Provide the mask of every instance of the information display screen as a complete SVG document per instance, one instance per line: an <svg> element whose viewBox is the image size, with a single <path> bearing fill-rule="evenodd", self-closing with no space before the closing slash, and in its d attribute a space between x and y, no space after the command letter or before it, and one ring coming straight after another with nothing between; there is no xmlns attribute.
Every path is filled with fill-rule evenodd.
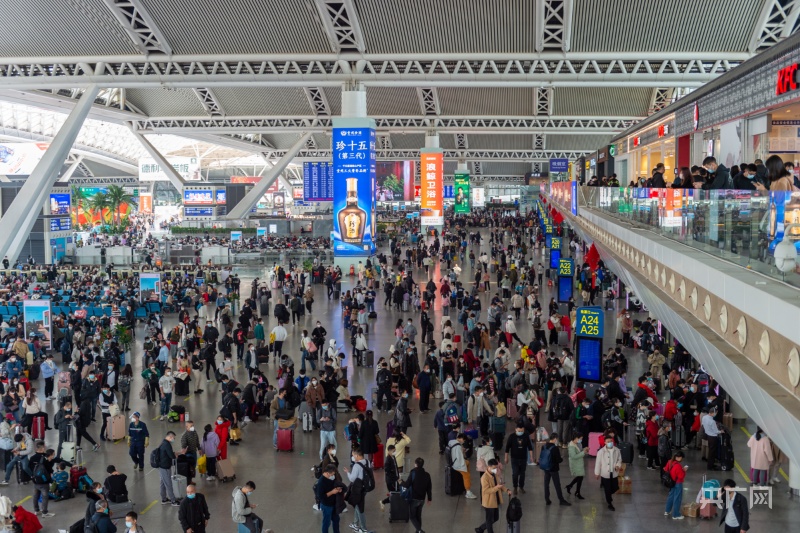
<svg viewBox="0 0 800 533"><path fill-rule="evenodd" d="M557 249L552 249L550 253L550 269L559 269L560 265L561 255L561 251Z"/></svg>
<svg viewBox="0 0 800 533"><path fill-rule="evenodd" d="M558 279L558 303L567 303L572 295L573 291L573 278L571 277L560 276Z"/></svg>
<svg viewBox="0 0 800 533"><path fill-rule="evenodd" d="M577 375L576 379L580 381L599 382L601 375L602 360L601 356L602 342L600 339L579 337L577 344Z"/></svg>

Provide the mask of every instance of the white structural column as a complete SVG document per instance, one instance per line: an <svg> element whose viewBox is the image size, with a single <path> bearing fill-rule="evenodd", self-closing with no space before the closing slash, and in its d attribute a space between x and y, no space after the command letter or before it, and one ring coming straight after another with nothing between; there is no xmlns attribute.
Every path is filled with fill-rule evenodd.
<svg viewBox="0 0 800 533"><path fill-rule="evenodd" d="M261 180L253 186L253 187L238 204L229 210L226 218L231 220L247 218L252 208L256 206L267 190L280 175L299 152L304 148L312 133L304 133L298 140L274 166L265 172Z"/></svg>
<svg viewBox="0 0 800 533"><path fill-rule="evenodd" d="M70 156L71 162L68 158L67 162L70 166L68 168L64 173L57 181L61 183L68 182L74 173L82 163L83 157L79 155L74 155L74 154Z"/></svg>
<svg viewBox="0 0 800 533"><path fill-rule="evenodd" d="M58 176L58 172L63 165L94 102L99 90L95 85L86 90L55 136L49 147L20 190L17 196L0 221L0 227L4 228L0 234L0 257L7 256L13 261L19 254L41 210L45 200Z"/></svg>
<svg viewBox="0 0 800 533"><path fill-rule="evenodd" d="M789 485L790 491L792 495L796 496L800 495L800 467L795 461L790 461L789 472Z"/></svg>
<svg viewBox="0 0 800 533"><path fill-rule="evenodd" d="M135 130L131 129L132 132L150 155L158 164L176 189L182 198L183 193L183 189L185 185L185 181L164 156L141 134Z"/></svg>

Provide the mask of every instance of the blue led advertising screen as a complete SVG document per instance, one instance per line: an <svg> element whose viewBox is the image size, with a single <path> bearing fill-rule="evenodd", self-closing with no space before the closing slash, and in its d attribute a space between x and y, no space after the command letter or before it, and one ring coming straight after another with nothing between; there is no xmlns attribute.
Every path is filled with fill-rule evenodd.
<svg viewBox="0 0 800 533"><path fill-rule="evenodd" d="M332 141L334 173L333 214L333 242L335 256L346 256L357 257L370 256L375 253L375 245L373 240L376 224L375 212L376 176L375 131L370 128L334 128Z"/></svg>

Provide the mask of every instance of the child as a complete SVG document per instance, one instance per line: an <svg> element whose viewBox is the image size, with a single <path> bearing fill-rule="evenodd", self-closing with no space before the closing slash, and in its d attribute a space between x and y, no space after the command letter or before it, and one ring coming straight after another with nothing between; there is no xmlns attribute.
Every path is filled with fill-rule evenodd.
<svg viewBox="0 0 800 533"><path fill-rule="evenodd" d="M67 499L73 498L74 494L71 487L67 463L62 461L57 465L56 470L53 474L52 477L53 482L50 491L56 495L55 501L59 501Z"/></svg>

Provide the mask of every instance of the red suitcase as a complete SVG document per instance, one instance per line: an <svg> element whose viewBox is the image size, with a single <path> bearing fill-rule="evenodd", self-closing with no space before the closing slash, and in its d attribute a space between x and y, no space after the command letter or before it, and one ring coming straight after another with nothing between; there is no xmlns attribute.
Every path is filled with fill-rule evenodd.
<svg viewBox="0 0 800 533"><path fill-rule="evenodd" d="M507 418L515 421L518 417L518 410L516 402L516 398L507 398L506 400Z"/></svg>
<svg viewBox="0 0 800 533"><path fill-rule="evenodd" d="M589 449L588 454L593 457L596 457L598 452L600 448L600 438L603 434L599 432L589 432L589 441L588 445Z"/></svg>
<svg viewBox="0 0 800 533"><path fill-rule="evenodd" d="M385 444L381 443L377 445L377 452L373 456L373 469L380 469L384 467L384 461L385 457L384 452L384 445Z"/></svg>
<svg viewBox="0 0 800 533"><path fill-rule="evenodd" d="M36 440L44 440L45 436L45 421L44 417L40 416L34 416L32 419L32 423L31 436Z"/></svg>
<svg viewBox="0 0 800 533"><path fill-rule="evenodd" d="M280 451L293 452L294 436L294 429L278 429L277 436L277 450Z"/></svg>
<svg viewBox="0 0 800 533"><path fill-rule="evenodd" d="M77 465L70 468L70 482L73 490L78 490L79 479L83 476L87 474L87 470L85 466L81 466Z"/></svg>

